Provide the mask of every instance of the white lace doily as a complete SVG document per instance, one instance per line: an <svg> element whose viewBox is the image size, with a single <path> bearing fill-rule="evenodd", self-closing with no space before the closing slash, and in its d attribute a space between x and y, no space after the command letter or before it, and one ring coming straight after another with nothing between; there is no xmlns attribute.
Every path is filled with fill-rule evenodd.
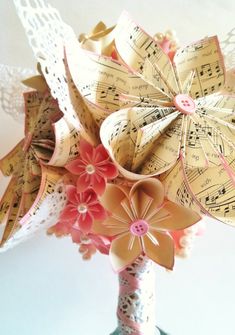
<svg viewBox="0 0 235 335"><path fill-rule="evenodd" d="M3 252L10 248L11 248L33 236L37 232L42 229L45 230L50 226L56 223L59 217L60 212L64 207L67 200L65 189L61 182L55 186L54 192L48 195L37 211L26 224L22 225L20 229L16 232L14 234L9 240L5 242L4 247L0 248L0 252Z"/></svg>
<svg viewBox="0 0 235 335"><path fill-rule="evenodd" d="M33 75L33 70L29 69L24 69L19 67L15 67L2 64L0 64L0 104L3 111L8 114L12 117L17 121L23 121L24 115L24 106L23 93L30 90L20 82L28 77Z"/></svg>
<svg viewBox="0 0 235 335"><path fill-rule="evenodd" d="M50 88L52 96L57 99L61 110L64 114L67 120L70 120L73 125L77 128L79 128L80 124L74 107L71 101L66 75L66 69L64 61L64 49L65 41L69 41L77 38L71 27L64 22L57 10L42 0L13 0L19 17L23 25L30 44L37 60L41 64L41 69Z"/></svg>
<svg viewBox="0 0 235 335"><path fill-rule="evenodd" d="M223 53L225 57L225 63L227 70L232 69L230 68L235 68L235 28L233 28L227 35L225 39L221 42L221 46Z"/></svg>

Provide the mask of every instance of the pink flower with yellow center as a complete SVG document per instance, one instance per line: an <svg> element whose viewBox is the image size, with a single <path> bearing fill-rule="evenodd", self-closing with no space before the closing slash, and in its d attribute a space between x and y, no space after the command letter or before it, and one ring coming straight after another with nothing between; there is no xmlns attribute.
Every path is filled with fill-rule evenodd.
<svg viewBox="0 0 235 335"><path fill-rule="evenodd" d="M93 188L96 193L100 195L104 193L107 178L108 179L113 179L117 177L118 171L115 165L111 162L108 154L103 145L98 145L95 149L91 144L86 141L82 139L80 142L80 157L74 160L66 165L66 169L73 174L79 176L77 182L77 187L80 192L86 191L85 190L90 187Z"/></svg>
<svg viewBox="0 0 235 335"><path fill-rule="evenodd" d="M164 198L164 189L160 181L154 178L150 178L136 182L131 188L129 188L108 183L105 194L101 197L101 202L108 211L113 214L103 222L98 222L94 224L93 231L99 234L114 237L111 243L110 254L111 262L115 271L121 271L130 264L134 262L137 257L144 254L155 262L171 270L174 264L174 242L172 236L168 233L171 231L185 229L200 220L200 216L190 210L165 199Z"/></svg>

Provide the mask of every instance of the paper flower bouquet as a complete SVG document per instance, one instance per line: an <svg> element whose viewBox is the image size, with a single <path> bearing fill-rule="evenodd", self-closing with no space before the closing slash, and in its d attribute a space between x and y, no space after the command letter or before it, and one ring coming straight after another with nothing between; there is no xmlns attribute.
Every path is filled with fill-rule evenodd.
<svg viewBox="0 0 235 335"><path fill-rule="evenodd" d="M89 35L83 34L78 39L71 27L64 23L56 10L42 1L34 0L34 7L30 1L13 0L38 62L38 73L2 66L0 85L2 108L16 117L22 107L25 112L25 136L8 155L1 159L0 168L4 175L12 177L0 203L0 220L5 226L0 250L4 251L29 237L40 229L47 229L48 233L58 236L70 236L73 242L78 244L84 259L90 259L96 251L109 255L112 267L119 275L120 290L117 313L118 327L114 334L139 334L149 335L162 332L156 328L154 308L154 263L172 270L175 255L184 256L190 251L192 238L201 233L200 219L204 214L231 225L235 225L235 137L234 58L233 31L223 43L223 55L216 36L208 37L184 47L179 46L172 32L150 36L124 11L115 27L107 28L101 21Z"/></svg>

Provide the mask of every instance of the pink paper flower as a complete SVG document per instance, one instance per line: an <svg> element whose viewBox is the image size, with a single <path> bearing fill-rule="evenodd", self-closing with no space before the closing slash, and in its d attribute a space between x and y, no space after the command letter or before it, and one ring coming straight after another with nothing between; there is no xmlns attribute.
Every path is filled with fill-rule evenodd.
<svg viewBox="0 0 235 335"><path fill-rule="evenodd" d="M118 171L115 165L110 161L109 156L103 145L99 145L95 148L85 140L80 140L80 158L74 160L66 165L66 169L70 172L74 174L79 176L77 182L77 187L80 192L84 191L91 186L98 195L103 195L105 188L107 179L113 179L118 176Z"/></svg>
<svg viewBox="0 0 235 335"><path fill-rule="evenodd" d="M80 245L79 252L83 255L83 259L86 260L90 259L92 256L98 250L100 253L108 255L109 251L111 242L110 239L101 235L96 235L91 233L85 234L83 234L80 230L75 227L74 226L71 230L71 235L73 242L78 244Z"/></svg>
<svg viewBox="0 0 235 335"><path fill-rule="evenodd" d="M68 199L68 203L61 213L60 217L60 221L65 222L79 228L82 232L87 233L90 231L94 220L104 220L106 217L106 212L103 207L99 202L96 194L92 189L88 189L84 192L80 193L78 192L76 187L72 185L66 186L66 191Z"/></svg>

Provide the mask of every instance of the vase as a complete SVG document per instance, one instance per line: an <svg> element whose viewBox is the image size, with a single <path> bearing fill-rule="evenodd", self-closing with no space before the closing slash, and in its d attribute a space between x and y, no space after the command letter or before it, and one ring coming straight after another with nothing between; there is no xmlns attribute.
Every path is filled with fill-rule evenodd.
<svg viewBox="0 0 235 335"><path fill-rule="evenodd" d="M144 256L140 256L129 266L124 270L119 273L119 292L117 312L118 326L116 330L111 335L168 335L156 326L155 299L155 276L154 263Z"/></svg>

